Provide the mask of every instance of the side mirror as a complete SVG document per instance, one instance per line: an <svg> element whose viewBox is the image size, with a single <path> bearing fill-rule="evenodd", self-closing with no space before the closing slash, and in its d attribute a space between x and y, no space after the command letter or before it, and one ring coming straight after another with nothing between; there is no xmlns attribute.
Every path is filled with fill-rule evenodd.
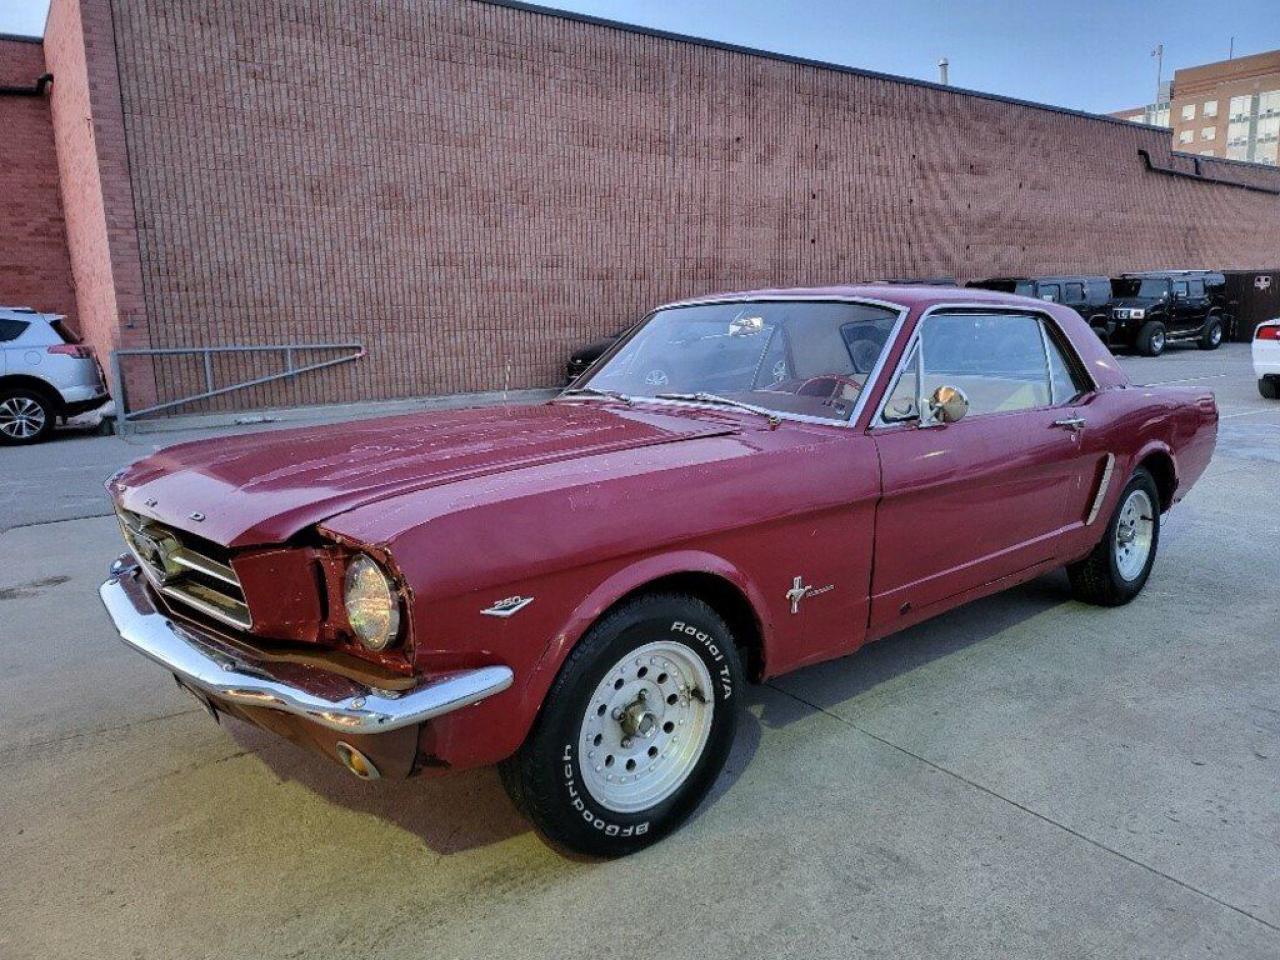
<svg viewBox="0 0 1280 960"><path fill-rule="evenodd" d="M967 396L960 388L947 385L942 385L937 388L930 397L927 402L931 422L937 424L947 424L954 423L962 419L969 412L969 402Z"/></svg>

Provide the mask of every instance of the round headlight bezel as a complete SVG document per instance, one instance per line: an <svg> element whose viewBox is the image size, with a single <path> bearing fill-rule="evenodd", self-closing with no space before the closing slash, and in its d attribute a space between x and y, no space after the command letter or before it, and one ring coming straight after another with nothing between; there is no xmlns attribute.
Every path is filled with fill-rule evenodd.
<svg viewBox="0 0 1280 960"><path fill-rule="evenodd" d="M343 581L343 604L348 623L356 639L368 651L378 653L386 651L400 639L401 602L394 580L379 563L367 554L359 552L348 562Z"/></svg>

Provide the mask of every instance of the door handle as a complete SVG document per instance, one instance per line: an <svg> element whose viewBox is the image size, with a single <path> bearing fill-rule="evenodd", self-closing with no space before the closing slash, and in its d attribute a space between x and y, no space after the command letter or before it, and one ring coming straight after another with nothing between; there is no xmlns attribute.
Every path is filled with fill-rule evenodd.
<svg viewBox="0 0 1280 960"><path fill-rule="evenodd" d="M1083 429L1086 423L1085 419L1081 417L1069 417L1053 421L1052 426L1066 428L1075 431L1079 431Z"/></svg>

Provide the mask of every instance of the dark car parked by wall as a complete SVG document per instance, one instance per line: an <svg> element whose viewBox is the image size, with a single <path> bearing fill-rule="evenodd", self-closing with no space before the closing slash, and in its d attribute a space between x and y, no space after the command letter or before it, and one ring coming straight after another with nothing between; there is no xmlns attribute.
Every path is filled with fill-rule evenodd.
<svg viewBox="0 0 1280 960"><path fill-rule="evenodd" d="M616 343L630 328L629 326L614 334L591 342L579 348L572 353L566 364L566 382L571 382L578 378L593 363Z"/></svg>
<svg viewBox="0 0 1280 960"><path fill-rule="evenodd" d="M1111 314L1108 341L1109 345L1129 347L1146 356L1157 356L1172 342L1195 342L1201 349L1214 350L1221 344L1231 319L1224 275L1220 272L1196 270L1133 272L1112 280Z"/></svg>
<svg viewBox="0 0 1280 960"><path fill-rule="evenodd" d="M967 286L1009 293L1062 304L1076 311L1092 326L1102 339L1106 340L1112 293L1110 279L1102 276L1076 275L992 278L967 282Z"/></svg>

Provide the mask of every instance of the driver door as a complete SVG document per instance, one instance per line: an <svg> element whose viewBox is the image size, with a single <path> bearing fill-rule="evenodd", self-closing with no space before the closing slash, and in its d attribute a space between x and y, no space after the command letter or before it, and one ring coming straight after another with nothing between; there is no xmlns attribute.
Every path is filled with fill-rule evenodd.
<svg viewBox="0 0 1280 960"><path fill-rule="evenodd" d="M1082 423L1071 406L1082 396L1088 382L1061 346L1051 319L1036 313L983 310L940 311L926 316L871 431L881 461L883 492L877 511L871 617L873 631L1058 556L1064 537L1077 527L1091 489L1094 461L1082 447ZM919 402L943 384L960 388L969 399L969 414L955 423L920 426Z"/></svg>

